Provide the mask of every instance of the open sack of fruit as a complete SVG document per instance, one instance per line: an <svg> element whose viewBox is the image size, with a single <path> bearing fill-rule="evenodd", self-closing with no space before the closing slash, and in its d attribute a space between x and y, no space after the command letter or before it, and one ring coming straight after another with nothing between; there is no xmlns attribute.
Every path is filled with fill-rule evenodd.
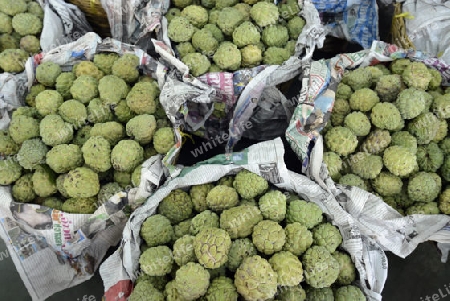
<svg viewBox="0 0 450 301"><path fill-rule="evenodd" d="M238 141L247 128L247 121L253 116L251 121L252 129L259 128L253 139L260 139L262 134L273 133L268 139L272 139L282 134L296 105L295 99L290 102L276 86L295 78L306 68L316 46L321 44L324 38L324 30L321 25L317 11L309 1L288 1L277 5L269 2L240 1L203 1L199 6L189 1L173 1L161 21L160 40L153 40L152 50L160 55L160 61L170 67L159 99L176 126L176 138L181 140L181 131L194 134L210 140L219 135L226 134L230 141L229 150ZM274 127L268 120L283 120L283 125Z"/></svg>
<svg viewBox="0 0 450 301"><path fill-rule="evenodd" d="M371 49L355 53L343 54L331 59L314 62L312 68L318 72L311 75L311 82L305 103L298 107L287 133L287 138L298 155L303 158L308 175L335 196L345 210L351 214L364 234L371 236L387 250L404 257L411 253L419 243L428 240L435 240L441 243L449 242L450 232L444 228L450 221L448 180L450 163L448 125L450 103L449 74L450 66L434 58L429 58L422 53L412 50L406 51L382 42L374 42Z"/></svg>
<svg viewBox="0 0 450 301"><path fill-rule="evenodd" d="M75 42L61 46L49 52L32 57L26 67L34 66L25 73L32 74L30 91L26 98L26 103L12 111L10 123L1 129L0 150L2 157L0 164L0 235L5 242L18 271L33 300L43 300L56 292L78 284L92 277L107 250L119 242L123 228L130 212L144 201L160 183L162 176L161 158L174 144L173 129L157 101L159 88L155 78L156 70L162 66L140 49L109 39L102 40L94 33L88 33Z"/></svg>
<svg viewBox="0 0 450 301"><path fill-rule="evenodd" d="M288 170L283 160L284 150L282 140L278 138L253 145L241 152L232 152L230 160L222 154L190 167L185 167L178 176L166 182L149 198L145 204L134 211L127 223L119 249L102 263L100 271L104 283L106 300L169 300L288 300L303 301L307 295L309 300L381 300L381 294L387 275L387 259L383 251L370 237L362 236L352 217L340 207L334 197L308 178Z"/></svg>
<svg viewBox="0 0 450 301"><path fill-rule="evenodd" d="M24 72L27 58L42 51L46 51L75 40L91 30L80 10L76 7L61 0L37 1L13 0L0 1L0 69L3 73L0 73L0 113L2 117L0 127L3 128L9 121L7 112L22 105L27 91L27 82L29 75Z"/></svg>

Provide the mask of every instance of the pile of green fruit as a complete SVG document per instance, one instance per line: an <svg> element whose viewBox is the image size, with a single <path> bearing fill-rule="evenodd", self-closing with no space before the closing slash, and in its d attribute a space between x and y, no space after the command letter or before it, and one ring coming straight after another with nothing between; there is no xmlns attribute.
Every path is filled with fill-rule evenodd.
<svg viewBox="0 0 450 301"><path fill-rule="evenodd" d="M44 12L38 2L27 0L0 0L0 67L4 72L17 73L24 71L25 63L29 56L40 52L40 42L39 38L43 27Z"/></svg>
<svg viewBox="0 0 450 301"><path fill-rule="evenodd" d="M305 20L299 16L301 9L298 4L297 0L288 0L276 5L268 1L246 0L202 0L197 2L192 0L174 0L171 7L165 15L169 23L168 28L168 36L175 44L174 48L178 56L190 69L192 75L198 76L208 72L233 71L243 68L250 68L261 64L272 65L280 65L294 54L297 40L305 25Z"/></svg>
<svg viewBox="0 0 450 301"><path fill-rule="evenodd" d="M35 203L72 213L93 213L99 205L105 202L114 194L131 186L139 186L142 162L155 154L165 154L175 143L174 132L158 99L160 91L156 82L148 76L139 76L139 58L133 54L125 54L121 57L113 53L99 53L94 56L93 61L83 61L75 65L71 72L63 72L60 66L52 62L41 63L36 69L36 83L26 97L27 106L20 107L13 112L8 130L0 131L0 155L4 158L0 162L0 185L12 185L12 195L15 202Z"/></svg>
<svg viewBox="0 0 450 301"><path fill-rule="evenodd" d="M324 162L332 179L340 184L355 186L378 195L386 202L402 214L450 214L450 189L448 185L450 178L450 138L448 134L448 120L450 116L450 88L443 89L441 85L442 79L440 73L420 62L413 62L407 59L398 59L386 66L382 64L356 69L345 73L337 89L333 110L330 119L324 131L324 139L326 150L324 154Z"/></svg>
<svg viewBox="0 0 450 301"><path fill-rule="evenodd" d="M226 176L215 182L174 190L161 201L156 214L149 217L143 222L140 232L143 242L141 246L140 274L128 301L183 301L202 300L206 301L225 300L230 301L245 300L249 301L272 300L289 301L350 300L354 301L367 300L361 290L352 284L356 277L355 267L350 256L339 248L342 242L340 231L325 219L319 206L273 187L263 178L245 169L232 176Z"/></svg>

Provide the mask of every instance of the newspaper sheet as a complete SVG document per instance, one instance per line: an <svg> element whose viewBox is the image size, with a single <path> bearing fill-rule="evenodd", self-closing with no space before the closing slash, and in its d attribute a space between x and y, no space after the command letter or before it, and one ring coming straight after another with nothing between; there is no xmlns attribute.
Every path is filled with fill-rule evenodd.
<svg viewBox="0 0 450 301"><path fill-rule="evenodd" d="M394 45L376 41L370 49L355 53L341 54L329 60L324 60L313 62L309 79L308 90L297 107L286 134L288 140L293 149L302 160L305 173L330 193L334 195L345 210L353 216L358 226L364 234L373 238L386 250L391 251L398 256L405 257L411 253L419 243L430 239L439 242L443 255L442 260L446 259L448 249L447 245L450 241L450 217L446 215L415 215L403 217L375 195L356 188L351 188L337 185L327 176L326 169L322 163L323 149L323 144L320 132L328 120L333 106L335 91L344 71L348 69L376 64L382 62L387 62L400 58L408 58L415 61L423 62L428 66L440 71L442 78L442 83L445 87L450 85L450 65L436 58L430 57L419 51L401 49Z"/></svg>
<svg viewBox="0 0 450 301"><path fill-rule="evenodd" d="M178 176L165 182L147 201L132 214L124 229L122 241L118 250L101 264L100 271L104 284L106 301L125 301L131 292L132 284L140 274L139 265L140 248L141 240L139 234L141 226L145 219L156 212L159 202L173 190L178 188L182 189L191 186L216 181L226 175L235 174L242 169L246 169L260 175L279 188L292 192L308 201L318 204L332 223L338 227L343 237L343 248L351 255L360 276L359 284L367 296L368 300L381 300L381 295L387 276L387 259L382 249L371 237L364 235L351 215L342 208L334 195L329 193L319 185L306 177L288 170L283 160L284 150L282 140L278 138L256 144L241 152L235 152L228 155L219 155L190 167L183 168Z"/></svg>
<svg viewBox="0 0 450 301"><path fill-rule="evenodd" d="M108 250L119 242L128 217L127 211L135 209L148 197L163 179L162 156L158 154L144 162L142 166L140 185L135 188L129 187L113 196L106 202L97 204L94 214L72 214L31 203L20 203L13 200L10 186L0 186L0 237L4 240L15 266L33 301L43 300L57 292L76 285L91 278ZM49 61L55 62L66 68L83 59L91 59L97 51L106 51L119 53L132 52L141 58L141 66L147 74L153 74L161 68L156 61L139 49L110 39L103 41L94 33L88 33L80 39L29 59L26 72L15 77L5 74L8 78L4 84L14 92L17 84L23 87L33 84L35 68L40 62ZM10 101L3 109L10 109L24 104ZM31 78L24 78L23 74L31 75ZM4 92L6 97L13 97L11 95Z"/></svg>

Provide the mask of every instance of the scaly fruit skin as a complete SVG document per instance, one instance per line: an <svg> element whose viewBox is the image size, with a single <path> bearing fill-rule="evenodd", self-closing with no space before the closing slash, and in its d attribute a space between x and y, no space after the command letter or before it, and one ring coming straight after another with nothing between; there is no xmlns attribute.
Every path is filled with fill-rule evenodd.
<svg viewBox="0 0 450 301"><path fill-rule="evenodd" d="M39 137L40 133L39 132L39 121L31 117L26 116L22 115L12 117L10 124L8 128L8 132L13 141L19 145L25 141L32 138Z"/></svg>
<svg viewBox="0 0 450 301"><path fill-rule="evenodd" d="M382 196L393 196L400 193L402 189L403 183L400 177L394 175L388 172L382 172L374 179L373 179L371 183L374 190Z"/></svg>
<svg viewBox="0 0 450 301"><path fill-rule="evenodd" d="M122 191L122 189L118 183L114 182L110 182L101 186L97 197L100 204L102 204L106 202L113 196L117 193L121 191Z"/></svg>
<svg viewBox="0 0 450 301"><path fill-rule="evenodd" d="M55 83L55 88L61 95L64 99L69 100L67 99L72 99L72 96L70 92L70 87L72 86L73 82L76 78L74 74L71 72L63 72L56 78Z"/></svg>
<svg viewBox="0 0 450 301"><path fill-rule="evenodd" d="M85 167L78 167L68 172L66 177L64 179L63 185L65 190L70 197L75 198L80 198L92 197L98 194L100 187L98 176L99 175L89 168Z"/></svg>
<svg viewBox="0 0 450 301"><path fill-rule="evenodd" d="M125 137L125 129L123 125L117 122L113 121L112 122L98 123L94 124L94 125L89 133L89 137L96 136L101 136L105 138L110 143L111 147L115 146L119 141ZM86 140L89 138L88 136Z"/></svg>
<svg viewBox="0 0 450 301"><path fill-rule="evenodd" d="M380 100L377 94L372 90L368 88L362 88L364 89L357 90L352 94L349 100L349 104L351 109L355 111L368 112L372 110L374 106L380 102Z"/></svg>
<svg viewBox="0 0 450 301"><path fill-rule="evenodd" d="M345 286L338 288L335 292L335 301L346 301L350 300L355 301L366 301L366 298L361 290L357 287L352 285L347 285L349 286Z"/></svg>
<svg viewBox="0 0 450 301"><path fill-rule="evenodd" d="M62 105L64 100L61 94L58 92L54 90L44 90L37 95L35 99L35 105L36 109L42 117L43 116L44 116L52 114L57 114L58 110L58 108Z"/></svg>
<svg viewBox="0 0 450 301"><path fill-rule="evenodd" d="M74 129L72 124L66 122L58 115L46 115L41 121L39 125L39 130L41 138L44 143L49 146L55 146L59 144L65 144L69 143L73 138Z"/></svg>
<svg viewBox="0 0 450 301"><path fill-rule="evenodd" d="M309 288L306 293L306 301L334 301L334 296L333 291L330 287L327 287L323 288Z"/></svg>
<svg viewBox="0 0 450 301"><path fill-rule="evenodd" d="M340 266L338 261L332 257L329 251L325 247L319 246L313 246L307 250L303 256L302 262L305 273L306 283L315 288L322 288L331 286L337 279L339 275L340 270Z"/></svg>
<svg viewBox="0 0 450 301"><path fill-rule="evenodd" d="M383 162L381 156L374 155L364 152L358 152L350 157L350 166L353 173L359 176L364 179L372 179L376 178L381 171L383 167Z"/></svg>
<svg viewBox="0 0 450 301"><path fill-rule="evenodd" d="M61 144L52 148L46 155L46 162L54 172L59 173L65 173L77 167L83 166L83 154L79 146L74 144Z"/></svg>
<svg viewBox="0 0 450 301"><path fill-rule="evenodd" d="M445 94L435 98L432 104L432 110L437 117L441 119L449 119L450 117L450 94Z"/></svg>
<svg viewBox="0 0 450 301"><path fill-rule="evenodd" d="M47 197L49 198L45 198L41 205L44 206L54 209L58 210L62 210L63 201L55 197Z"/></svg>
<svg viewBox="0 0 450 301"><path fill-rule="evenodd" d="M390 70L395 74L402 75L405 69L411 62L410 60L405 58L400 58L402 59L399 59L392 61L389 67Z"/></svg>
<svg viewBox="0 0 450 301"><path fill-rule="evenodd" d="M111 167L111 150L110 143L104 138L100 136L93 136L88 139L83 145L81 149L85 163L96 172L104 172L108 171Z"/></svg>
<svg viewBox="0 0 450 301"><path fill-rule="evenodd" d="M342 82L340 82L337 87L335 101L338 99L347 100L349 99L353 92L350 86L347 85ZM346 113L350 112L350 108L348 106L348 112ZM335 110L333 107L333 111Z"/></svg>
<svg viewBox="0 0 450 301"><path fill-rule="evenodd" d="M94 77L87 75L82 75L75 79L70 89L70 93L71 93L74 99L78 100L84 104L87 104L91 100L99 96L98 85L98 80Z"/></svg>
<svg viewBox="0 0 450 301"><path fill-rule="evenodd" d="M431 173L423 172L419 172L410 178L407 188L408 192L408 195L410 199L416 202L431 202L435 200L438 196L440 192L440 183L437 183L435 179Z"/></svg>
<svg viewBox="0 0 450 301"><path fill-rule="evenodd" d="M266 193L260 197L259 202L259 207L264 218L272 220L278 222L280 222L285 219L286 213L286 197L281 191L277 190L273 190Z"/></svg>
<svg viewBox="0 0 450 301"><path fill-rule="evenodd" d="M143 160L143 148L139 144L139 143L133 140L121 140L112 148L111 153L111 163L114 169L119 171L126 172L132 172Z"/></svg>
<svg viewBox="0 0 450 301"><path fill-rule="evenodd" d="M214 53L213 58L214 63L222 69L224 70L226 69L234 71L234 70L238 70L241 64L242 57L240 52L236 45L227 41L223 41L219 46L216 52Z"/></svg>
<svg viewBox="0 0 450 301"><path fill-rule="evenodd" d="M350 173L342 176L339 180L339 184L349 186L355 186L359 188L364 190L369 191L369 188L366 182L360 177L354 174Z"/></svg>
<svg viewBox="0 0 450 301"><path fill-rule="evenodd" d="M310 229L317 225L323 221L322 211L319 206L311 202L307 202L303 200L295 200L290 203L287 210L286 219L286 223L293 223L297 222L305 226Z"/></svg>
<svg viewBox="0 0 450 301"><path fill-rule="evenodd" d="M277 274L272 268L268 261L257 255L245 258L241 265L236 271L234 283L239 293L248 301L266 300L274 297L277 291Z"/></svg>
<svg viewBox="0 0 450 301"><path fill-rule="evenodd" d="M215 213L209 210L205 210L194 217L192 218L190 228L190 234L192 235L196 235L202 230L206 228L219 228L219 216Z"/></svg>
<svg viewBox="0 0 450 301"><path fill-rule="evenodd" d="M214 279L211 283L209 287L205 296L206 301L238 301L238 295L237 290L233 283L232 279L222 276Z"/></svg>
<svg viewBox="0 0 450 301"><path fill-rule="evenodd" d="M407 131L399 131L394 133L393 133L391 137L391 145L393 146L395 145L404 147L408 149L412 154L416 154L417 152L417 139Z"/></svg>
<svg viewBox="0 0 450 301"><path fill-rule="evenodd" d="M94 55L93 61L97 68L102 71L105 75L109 75L112 71L112 67L114 63L119 57L119 55L115 53L98 53Z"/></svg>
<svg viewBox="0 0 450 301"><path fill-rule="evenodd" d="M407 130L411 134L417 138L417 144L427 144L431 142L435 137L439 129L440 123L438 118L431 112L426 112L428 113L423 113L410 121L408 124Z"/></svg>
<svg viewBox="0 0 450 301"><path fill-rule="evenodd" d="M277 23L279 16L279 14L278 7L272 3L264 2L259 2L255 4L254 4L250 10L250 16L252 19L258 26L263 27Z"/></svg>
<svg viewBox="0 0 450 301"><path fill-rule="evenodd" d="M175 138L174 131L172 127L163 127L156 130L153 137L153 145L156 151L160 154L165 154L172 148L175 143Z"/></svg>
<svg viewBox="0 0 450 301"><path fill-rule="evenodd" d="M39 138L35 138L24 141L22 144L16 156L18 162L24 169L33 170L40 164L45 163L45 158L47 153L49 149Z"/></svg>
<svg viewBox="0 0 450 301"><path fill-rule="evenodd" d="M441 120L443 119L439 120L439 127L433 140L433 142L438 143L444 139L448 136L448 124L447 120Z"/></svg>
<svg viewBox="0 0 450 301"><path fill-rule="evenodd" d="M220 267L226 263L228 259L228 255L231 244L231 239L229 235L225 230L217 228L207 228L200 231L196 236L194 242L194 248L196 256L200 264L209 269L215 269Z"/></svg>
<svg viewBox="0 0 450 301"><path fill-rule="evenodd" d="M279 286L292 286L299 285L303 278L303 273L302 264L297 256L287 251L281 251L274 254L269 260L269 262L273 269L278 275L277 279Z"/></svg>
<svg viewBox="0 0 450 301"><path fill-rule="evenodd" d="M336 251L331 255L339 262L340 266L340 272L336 282L341 285L348 285L352 283L356 278L356 271L355 266L351 258L348 254L342 252Z"/></svg>
<svg viewBox="0 0 450 301"><path fill-rule="evenodd" d="M195 211L200 212L202 212L208 209L207 201L206 200L207 193L215 186L207 182L207 184L203 184L191 186L189 193L192 202L194 206Z"/></svg>
<svg viewBox="0 0 450 301"><path fill-rule="evenodd" d="M130 119L126 124L126 129L127 135L131 137L142 145L147 144L151 142L156 128L156 120L153 115L145 114L141 114Z"/></svg>
<svg viewBox="0 0 450 301"><path fill-rule="evenodd" d="M383 157L383 162L386 168L393 174L400 177L405 177L409 176L412 172L418 168L417 160L415 155L411 153L408 149L400 146L389 146L385 151Z"/></svg>
<svg viewBox="0 0 450 301"><path fill-rule="evenodd" d="M185 265L181 267L176 271L175 280L175 287L178 292L183 299L187 301L195 300L200 297L204 295L207 291L209 284L210 276L207 270L197 263L190 262Z"/></svg>
<svg viewBox="0 0 450 301"><path fill-rule="evenodd" d="M411 87L423 90L427 90L429 84L431 80L432 76L428 70L427 66L421 62L412 62L407 65L402 74L402 78L405 83L408 87Z"/></svg>
<svg viewBox="0 0 450 301"><path fill-rule="evenodd" d="M258 250L258 251L267 255L271 255L282 250L283 246L286 241L286 235L284 229L276 222L268 220L263 220L256 225L253 229L252 239L253 243Z"/></svg>
<svg viewBox="0 0 450 301"><path fill-rule="evenodd" d="M0 185L9 185L19 179L22 173L22 167L20 164L13 160L8 158L9 159L4 160L0 160Z"/></svg>
<svg viewBox="0 0 450 301"><path fill-rule="evenodd" d="M329 130L325 135L325 142L328 149L342 156L346 156L354 152L357 146L358 142L357 138L350 129L345 127L339 126L338 127L334 127Z"/></svg>
<svg viewBox="0 0 450 301"><path fill-rule="evenodd" d="M345 73L342 79L343 83L349 86L355 91L362 89L369 88L372 86L372 75L370 71L364 68L361 68Z"/></svg>
<svg viewBox="0 0 450 301"><path fill-rule="evenodd" d="M140 234L141 236L149 247L153 247L161 245L168 243L173 239L174 235L173 229L171 225L170 220L164 216L160 214L156 214L147 218L143 223L141 227Z"/></svg>
<svg viewBox="0 0 450 301"><path fill-rule="evenodd" d="M189 53L184 56L183 55L182 61L189 69L191 74L195 77L202 75L208 71L211 65L211 64L207 56L201 53L194 52L196 53ZM210 38L214 41L215 41L210 32ZM195 35L194 36L199 39L201 38ZM204 30L208 33L210 31ZM209 53L213 53L215 52L211 52ZM212 47L214 46L209 46Z"/></svg>
<svg viewBox="0 0 450 301"><path fill-rule="evenodd" d="M288 49L273 46L267 48L264 52L263 57L263 63L267 65L279 65L283 64L283 62L289 59L290 55L290 53Z"/></svg>
<svg viewBox="0 0 450 301"><path fill-rule="evenodd" d="M184 235L184 236L176 240L173 245L173 255L175 263L179 266L182 266L190 262L196 262L197 260L196 255L195 257L194 244L195 236L188 235Z"/></svg>
<svg viewBox="0 0 450 301"><path fill-rule="evenodd" d="M323 156L323 162L325 163L327 167L328 173L330 176L334 181L338 181L341 176L341 172L343 168L343 162L339 155L333 152L325 152Z"/></svg>
<svg viewBox="0 0 450 301"><path fill-rule="evenodd" d="M174 230L174 240L178 239L185 235L189 235L190 233L190 227L192 219L188 219L186 220L181 222L173 226Z"/></svg>
<svg viewBox="0 0 450 301"><path fill-rule="evenodd" d="M450 214L450 188L448 188L444 190L439 197L439 208L442 213L446 214Z"/></svg>
<svg viewBox="0 0 450 301"><path fill-rule="evenodd" d="M406 209L406 215L419 214L426 214L428 215L433 214L437 214L441 213L436 202L422 203L418 202L420 203L416 203L412 206Z"/></svg>
<svg viewBox="0 0 450 301"><path fill-rule="evenodd" d="M169 193L161 202L158 208L160 214L164 215L170 220L172 224L176 224L187 219L191 216L193 209L193 205L191 201L190 197L187 193L180 189L176 189Z"/></svg>
<svg viewBox="0 0 450 301"><path fill-rule="evenodd" d="M371 124L368 118L364 113L357 111L349 114L345 117L344 122L345 127L349 128L356 136L365 136L369 134L371 128Z"/></svg>
<svg viewBox="0 0 450 301"><path fill-rule="evenodd" d="M254 45L260 42L261 35L258 29L253 23L249 21L245 21L236 28L233 33L233 43L239 47L243 47L249 45Z"/></svg>
<svg viewBox="0 0 450 301"><path fill-rule="evenodd" d="M81 214L93 214L97 208L98 208L96 203L97 199L94 197L81 197L77 198L68 198L63 204L61 208L62 212Z"/></svg>
<svg viewBox="0 0 450 301"><path fill-rule="evenodd" d="M409 88L400 92L396 100L395 104L399 111L403 119L412 119L416 117L422 113L425 109L425 103L426 105L425 96L426 92L413 88Z"/></svg>
<svg viewBox="0 0 450 301"><path fill-rule="evenodd" d="M375 130L370 133L361 145L361 151L377 155L381 154L389 145L390 144L392 139L390 134L388 130L375 129Z"/></svg>
<svg viewBox="0 0 450 301"><path fill-rule="evenodd" d="M36 197L36 195L33 189L32 178L32 174L30 174L32 173L26 174L21 177L13 184L12 189L12 195L15 201L18 202L27 203L33 201Z"/></svg>
<svg viewBox="0 0 450 301"><path fill-rule="evenodd" d="M304 289L299 285L297 286L287 287L283 287L282 286L281 291L278 295L276 300L283 301L305 301L306 299L306 293Z"/></svg>
<svg viewBox="0 0 450 301"><path fill-rule="evenodd" d="M262 34L262 40L267 47L284 47L289 39L289 36L288 29L284 26L280 24L275 24L277 25L270 25L264 28Z"/></svg>
<svg viewBox="0 0 450 301"><path fill-rule="evenodd" d="M330 223L322 223L313 228L312 230L314 245L321 246L325 247L330 253L333 253L342 242L342 237L340 232L338 228L334 226Z"/></svg>
<svg viewBox="0 0 450 301"><path fill-rule="evenodd" d="M241 170L235 177L233 182L233 186L241 197L241 198L246 199L251 199L263 194L268 188L268 184L267 180L260 176L249 171L245 170Z"/></svg>
<svg viewBox="0 0 450 301"><path fill-rule="evenodd" d="M242 58L241 65L243 67L254 67L260 64L260 63L262 59L262 53L261 49L254 45L248 45L240 49L241 53L241 60ZM210 68L209 72L212 72Z"/></svg>
<svg viewBox="0 0 450 301"><path fill-rule="evenodd" d="M143 301L147 300L158 301L164 301L164 295L159 290L154 287L152 283L148 280L144 280L137 283L128 299L130 301Z"/></svg>
<svg viewBox="0 0 450 301"><path fill-rule="evenodd" d="M220 211L228 209L233 207L237 205L239 201L239 197L237 192L234 188L223 185L217 185L209 191L206 197L207 204L210 209L214 211Z"/></svg>
<svg viewBox="0 0 450 301"><path fill-rule="evenodd" d="M143 272L150 276L163 276L170 273L174 262L173 257L172 251L166 246L158 246L149 248L142 253L139 259L140 266Z"/></svg>
<svg viewBox="0 0 450 301"><path fill-rule="evenodd" d="M100 79L98 84L99 96L102 101L105 105L116 105L122 100L120 99L125 99L129 91L129 87L128 87L126 82L121 78L117 76L113 75L107 75Z"/></svg>
<svg viewBox="0 0 450 301"><path fill-rule="evenodd" d="M42 197L49 197L57 192L56 181L56 174L46 165L39 165L36 169L32 177L33 189L37 196Z"/></svg>
<svg viewBox="0 0 450 301"><path fill-rule="evenodd" d="M303 225L297 222L295 222L290 224L286 225L285 229L286 237L286 242L284 246L283 245L283 250L288 251L297 256L299 256L305 252L313 243L313 237L311 232Z"/></svg>
<svg viewBox="0 0 450 301"><path fill-rule="evenodd" d="M208 11L204 8L202 6L196 5L190 5L186 7L181 11L181 16L182 16L188 19L191 24L198 28L202 28L207 22L208 24Z"/></svg>
<svg viewBox="0 0 450 301"><path fill-rule="evenodd" d="M296 41L303 30L304 26L306 25L306 21L302 17L295 15L292 19L288 21L287 27L289 32L289 38ZM298 3L294 2L296 7L298 8Z"/></svg>
<svg viewBox="0 0 450 301"><path fill-rule="evenodd" d="M399 75L393 74L388 74L390 75L385 75L381 76L378 82L377 82L375 90L380 98L381 101L388 102L392 102L396 99L402 88L402 83L401 78Z"/></svg>
<svg viewBox="0 0 450 301"><path fill-rule="evenodd" d="M23 50L19 49L4 49L0 54L0 68L5 72L14 73L18 73L24 71L25 68L24 68L26 61L28 57L28 53Z"/></svg>
<svg viewBox="0 0 450 301"><path fill-rule="evenodd" d="M436 172L440 168L444 161L444 154L440 148L439 148L438 144L434 142L430 142L430 144L426 145L422 145L418 147L417 154L416 154L419 167L420 171L431 172Z"/></svg>
<svg viewBox="0 0 450 301"><path fill-rule="evenodd" d="M134 54L130 54L126 53L119 58L115 61L112 67L112 74L121 78L126 82L129 83L135 82L139 77L139 73L138 68L140 62L138 57Z"/></svg>
<svg viewBox="0 0 450 301"><path fill-rule="evenodd" d="M176 280L172 280L167 283L164 290L164 295L167 301L185 301L178 292L176 288L175 281Z"/></svg>
<svg viewBox="0 0 450 301"><path fill-rule="evenodd" d="M400 112L394 104L390 103L382 102L384 103L378 103L373 107L370 115L372 124L376 127L382 129L386 129L392 131L401 129L404 125L404 121L401 116Z"/></svg>
<svg viewBox="0 0 450 301"><path fill-rule="evenodd" d="M151 284L158 290L162 292L164 291L166 284L167 286L168 280L169 280L167 276L151 276L144 274L146 273L141 273L138 278L137 278L135 283L137 284L142 281L147 281Z"/></svg>
<svg viewBox="0 0 450 301"><path fill-rule="evenodd" d="M244 259L250 256L257 255L257 251L251 240L247 238L242 239L237 239L232 242L228 256L228 260L226 264L227 268L234 273L241 264Z"/></svg>

